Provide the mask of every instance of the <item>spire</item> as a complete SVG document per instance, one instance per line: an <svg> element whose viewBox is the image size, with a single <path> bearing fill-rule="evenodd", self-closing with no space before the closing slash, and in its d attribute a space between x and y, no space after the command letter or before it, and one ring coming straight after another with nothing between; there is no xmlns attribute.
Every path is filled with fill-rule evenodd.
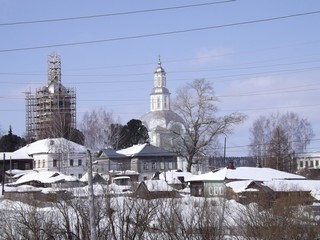
<svg viewBox="0 0 320 240"><path fill-rule="evenodd" d="M151 111L155 111L170 110L170 93L168 89L166 87L166 73L162 66L161 60L159 54L157 67L154 73L154 87L152 91L150 96L151 98Z"/></svg>
<svg viewBox="0 0 320 240"><path fill-rule="evenodd" d="M158 58L158 67L162 68L160 67L162 67L161 64L161 57L159 53Z"/></svg>

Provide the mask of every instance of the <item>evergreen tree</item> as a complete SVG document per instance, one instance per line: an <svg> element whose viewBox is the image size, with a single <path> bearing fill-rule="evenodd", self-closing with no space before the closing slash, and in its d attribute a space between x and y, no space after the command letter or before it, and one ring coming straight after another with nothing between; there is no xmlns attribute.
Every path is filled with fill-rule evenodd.
<svg viewBox="0 0 320 240"><path fill-rule="evenodd" d="M24 146L26 143L25 139L22 138L14 134L13 134L11 126L9 128L8 134L1 137L0 140L0 152L12 152Z"/></svg>

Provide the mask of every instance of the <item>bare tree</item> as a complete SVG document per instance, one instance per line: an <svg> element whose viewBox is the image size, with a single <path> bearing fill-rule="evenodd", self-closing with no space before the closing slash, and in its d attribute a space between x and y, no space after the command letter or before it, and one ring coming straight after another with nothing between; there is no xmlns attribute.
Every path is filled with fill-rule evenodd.
<svg viewBox="0 0 320 240"><path fill-rule="evenodd" d="M80 124L80 129L83 134L84 134L85 140L85 146L89 148L94 151L96 150L100 150L104 147L110 145L106 142L108 139L107 134L111 124L115 123L115 121L112 113L110 112L106 112L105 109L101 108L97 110L93 110L90 112L86 112L83 117L82 121Z"/></svg>
<svg viewBox="0 0 320 240"><path fill-rule="evenodd" d="M215 94L212 84L208 81L204 79L197 79L192 82L187 84L178 90L175 102L173 104L173 108L183 119L185 123L185 130L176 131L172 129L174 136L174 143L175 149L187 162L187 171L191 171L192 165L201 161L201 157L207 154L217 137L222 134L228 134L232 132L232 127L244 121L245 117L243 114L238 113L234 113L224 116L218 116L218 106L217 108L218 99Z"/></svg>
<svg viewBox="0 0 320 240"><path fill-rule="evenodd" d="M317 239L319 238L318 229L319 220L316 219L313 213L308 210L308 207L300 205L302 200L294 197L284 196L279 198L275 201L270 203L270 207L263 207L255 203L252 203L244 206L240 205L236 212L236 216L233 222L236 225L232 228L236 230L238 236L242 236L245 239L252 239L257 240L268 239L294 239L298 240Z"/></svg>
<svg viewBox="0 0 320 240"><path fill-rule="evenodd" d="M291 172L296 170L296 163L294 162L295 154L304 152L314 135L311 124L309 123L307 119L301 119L296 113L278 114L273 114L269 117L262 116L257 119L250 130L252 135L251 140L250 151L252 155L258 158L260 163L264 166L275 168L280 170L291 171Z"/></svg>

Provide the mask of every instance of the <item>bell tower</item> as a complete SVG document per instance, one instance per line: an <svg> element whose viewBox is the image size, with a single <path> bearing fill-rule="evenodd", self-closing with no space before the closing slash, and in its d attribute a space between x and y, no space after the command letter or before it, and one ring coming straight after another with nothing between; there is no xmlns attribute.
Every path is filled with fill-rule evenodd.
<svg viewBox="0 0 320 240"><path fill-rule="evenodd" d="M166 73L162 66L162 64L159 56L158 65L154 73L154 87L150 95L150 111L157 111L170 110L170 93L169 91L166 87Z"/></svg>

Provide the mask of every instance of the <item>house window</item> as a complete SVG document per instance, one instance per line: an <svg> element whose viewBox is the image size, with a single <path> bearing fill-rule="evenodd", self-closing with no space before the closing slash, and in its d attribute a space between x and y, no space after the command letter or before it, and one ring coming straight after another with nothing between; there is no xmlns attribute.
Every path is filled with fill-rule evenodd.
<svg viewBox="0 0 320 240"><path fill-rule="evenodd" d="M171 162L169 162L169 170L173 169L173 163Z"/></svg>
<svg viewBox="0 0 320 240"><path fill-rule="evenodd" d="M81 179L82 178L82 174L78 174L78 178Z"/></svg>
<svg viewBox="0 0 320 240"><path fill-rule="evenodd" d="M82 164L82 159L78 159L78 166L81 166Z"/></svg>
<svg viewBox="0 0 320 240"><path fill-rule="evenodd" d="M53 167L57 167L57 159L53 159Z"/></svg>
<svg viewBox="0 0 320 240"><path fill-rule="evenodd" d="M300 168L303 168L303 161L300 161Z"/></svg>
<svg viewBox="0 0 320 240"><path fill-rule="evenodd" d="M45 160L42 160L42 168L45 168Z"/></svg>
<svg viewBox="0 0 320 240"><path fill-rule="evenodd" d="M310 161L310 167L313 167L313 161Z"/></svg>
<svg viewBox="0 0 320 240"><path fill-rule="evenodd" d="M305 167L308 168L308 161L305 162Z"/></svg>
<svg viewBox="0 0 320 240"><path fill-rule="evenodd" d="M316 160L315 162L315 166L318 167L319 165L319 160Z"/></svg>
<svg viewBox="0 0 320 240"><path fill-rule="evenodd" d="M38 164L37 167L40 168L41 164L41 162L42 161L38 160Z"/></svg>
<svg viewBox="0 0 320 240"><path fill-rule="evenodd" d="M18 163L16 162L14 163L13 164L13 169L18 169Z"/></svg>
<svg viewBox="0 0 320 240"><path fill-rule="evenodd" d="M157 100L157 109L160 109L160 97L158 97Z"/></svg>
<svg viewBox="0 0 320 240"><path fill-rule="evenodd" d="M214 194L215 196L219 195L219 188L218 187L214 187Z"/></svg>
<svg viewBox="0 0 320 240"><path fill-rule="evenodd" d="M164 170L164 162L160 162L160 169L163 170Z"/></svg>
<svg viewBox="0 0 320 240"><path fill-rule="evenodd" d="M219 187L219 194L220 196L224 195L224 192L223 187Z"/></svg>
<svg viewBox="0 0 320 240"><path fill-rule="evenodd" d="M209 195L211 195L211 197L214 193L213 192L213 188L211 187L209 187Z"/></svg>
<svg viewBox="0 0 320 240"><path fill-rule="evenodd" d="M74 166L74 160L72 159L70 159L70 166Z"/></svg>
<svg viewBox="0 0 320 240"><path fill-rule="evenodd" d="M155 170L156 168L156 162L152 162L152 169Z"/></svg>
<svg viewBox="0 0 320 240"><path fill-rule="evenodd" d="M144 170L148 170L148 163L146 162L143 163L143 168Z"/></svg>
<svg viewBox="0 0 320 240"><path fill-rule="evenodd" d="M31 169L30 163L26 163L25 166L26 171L27 170Z"/></svg>

